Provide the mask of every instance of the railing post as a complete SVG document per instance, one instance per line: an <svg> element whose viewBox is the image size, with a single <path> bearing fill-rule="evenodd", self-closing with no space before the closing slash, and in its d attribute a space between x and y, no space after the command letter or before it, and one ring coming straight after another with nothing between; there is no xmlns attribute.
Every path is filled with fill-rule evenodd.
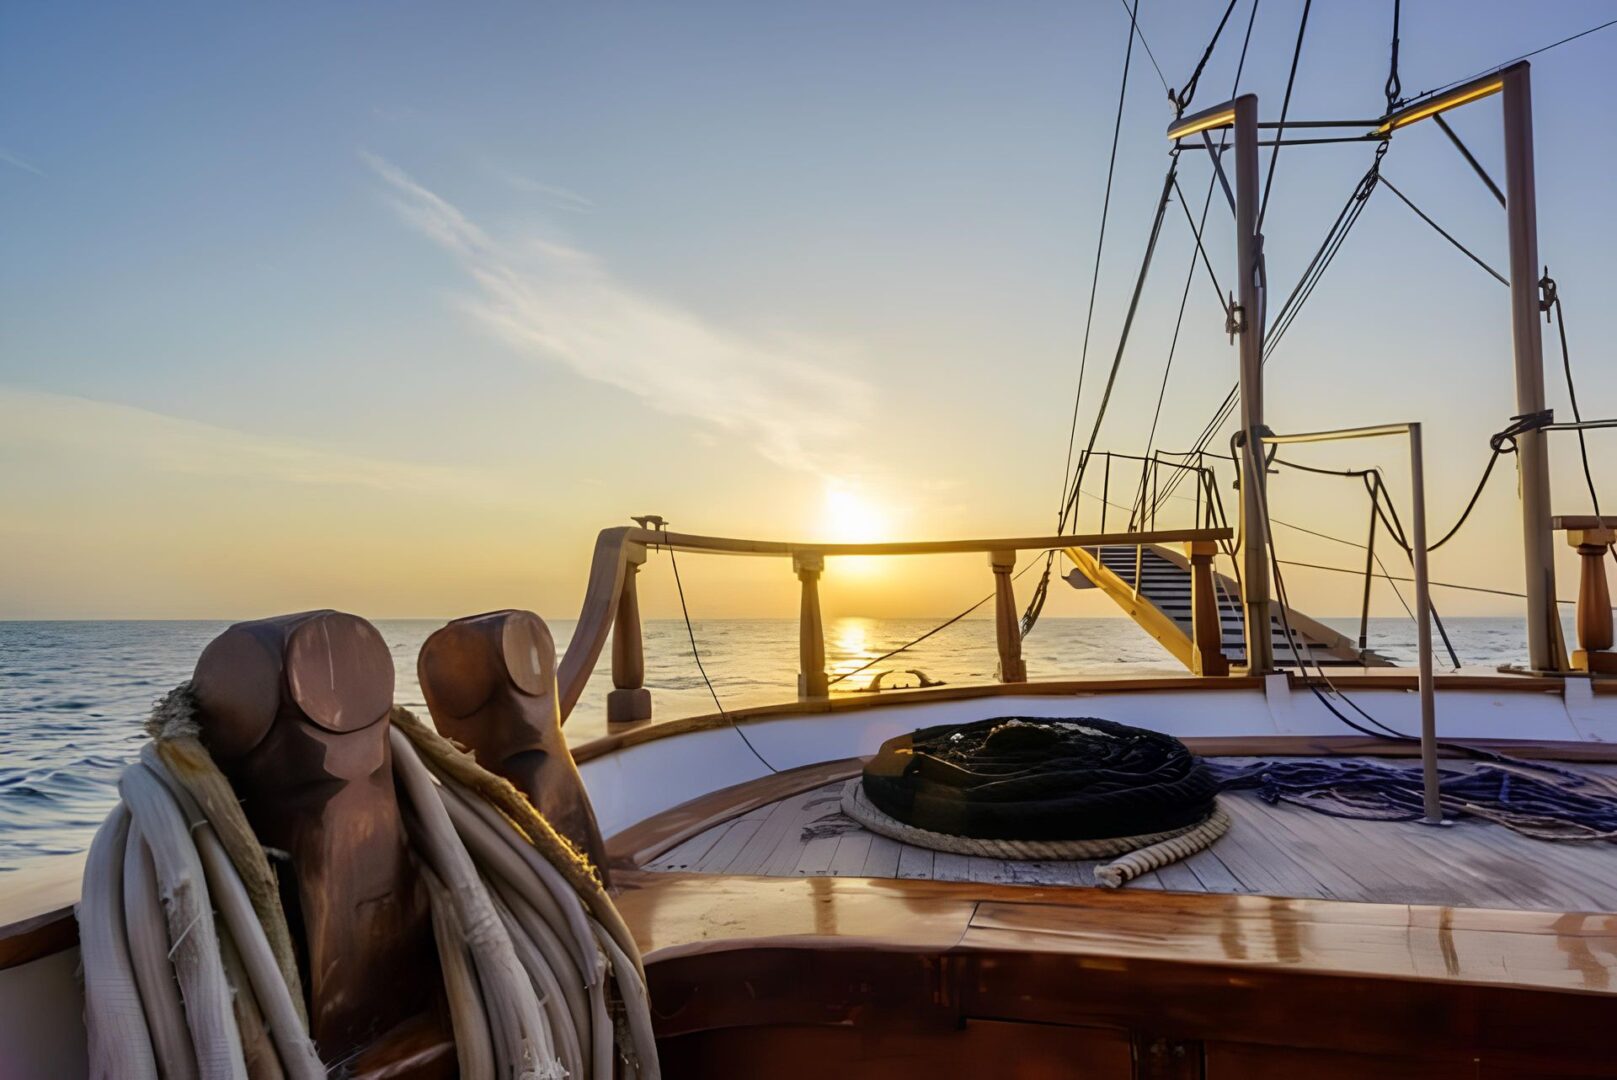
<svg viewBox="0 0 1617 1080"><path fill-rule="evenodd" d="M800 700L828 698L829 694L828 676L825 667L825 652L823 626L818 593L818 580L824 568L824 556L817 552L801 552L793 554L793 567L801 583L800 628L800 670L798 678L798 695Z"/></svg>
<svg viewBox="0 0 1617 1080"><path fill-rule="evenodd" d="M1183 547L1189 561L1192 592L1192 670L1197 675L1223 676L1229 673L1229 662L1222 652L1222 624L1213 576L1213 564L1218 548L1215 541L1189 541Z"/></svg>
<svg viewBox="0 0 1617 1080"><path fill-rule="evenodd" d="M1576 629L1579 648L1573 652L1572 667L1593 674L1617 674L1617 654L1609 651L1614 643L1614 630L1610 596L1605 567L1606 554L1612 543L1617 542L1617 528L1601 527L1568 530L1568 540L1576 549L1580 557L1581 574L1576 610Z"/></svg>
<svg viewBox="0 0 1617 1080"><path fill-rule="evenodd" d="M612 674L614 689L607 696L607 719L609 724L631 723L649 720L651 716L651 697L644 685L645 673L642 628L637 595L637 573L646 560L646 548L642 545L631 545L625 549L623 575L613 627L612 658Z"/></svg>
<svg viewBox="0 0 1617 1080"><path fill-rule="evenodd" d="M1020 630L1011 575L1016 562L1016 552L1003 550L989 553L989 563L995 579L995 610L996 632L999 661L997 676L1002 683L1018 683L1026 681L1026 667L1021 655Z"/></svg>

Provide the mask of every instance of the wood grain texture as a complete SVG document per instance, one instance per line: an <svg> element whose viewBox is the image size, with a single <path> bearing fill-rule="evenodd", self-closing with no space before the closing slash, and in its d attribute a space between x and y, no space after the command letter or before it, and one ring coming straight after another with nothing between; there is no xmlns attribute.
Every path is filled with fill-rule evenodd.
<svg viewBox="0 0 1617 1080"><path fill-rule="evenodd" d="M1127 889L1255 895L1379 903L1419 903L1451 906L1556 911L1617 911L1617 844L1561 844L1534 840L1495 825L1469 821L1438 830L1416 823L1350 821L1287 805L1269 806L1248 792L1222 798L1235 823L1227 834L1209 849L1134 880ZM1001 860L936 852L876 836L840 815L840 795L855 779L838 778L781 796L765 806L750 798L738 803L749 812L739 818L710 807L706 813L718 822L704 829L670 833L680 840L640 866L648 870L788 877L856 877L1050 886L1094 886L1096 861L1046 862ZM770 777L762 790L779 791L813 775L802 771L797 778Z"/></svg>

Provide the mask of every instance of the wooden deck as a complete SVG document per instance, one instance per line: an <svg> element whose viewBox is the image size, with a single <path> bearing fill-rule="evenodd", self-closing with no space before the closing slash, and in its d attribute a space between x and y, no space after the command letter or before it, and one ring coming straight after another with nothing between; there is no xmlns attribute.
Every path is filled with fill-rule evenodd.
<svg viewBox="0 0 1617 1080"><path fill-rule="evenodd" d="M1249 792L1222 796L1235 824L1211 849L1132 881L1129 889L1526 910L1617 912L1617 843L1556 843L1534 840L1497 825L1468 821L1438 829L1414 823L1349 821L1282 804L1271 807ZM953 855L907 845L871 833L842 816L839 807L843 787L858 780L837 780L756 808L701 832L641 864L645 870L706 874L799 877L828 876L1054 886L1093 886L1095 862L1023 862ZM1617 766L1581 766L1617 774Z"/></svg>

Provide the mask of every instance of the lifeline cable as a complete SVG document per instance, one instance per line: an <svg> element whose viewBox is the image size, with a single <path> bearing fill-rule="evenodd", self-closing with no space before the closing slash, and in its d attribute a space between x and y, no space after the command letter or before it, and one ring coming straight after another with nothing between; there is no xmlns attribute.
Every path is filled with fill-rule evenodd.
<svg viewBox="0 0 1617 1080"><path fill-rule="evenodd" d="M725 710L705 669L695 637L678 570L674 548L671 544L665 546L668 552L684 620L691 646L693 658L720 716L725 719L758 761L772 773L780 773L757 749L733 717Z"/></svg>

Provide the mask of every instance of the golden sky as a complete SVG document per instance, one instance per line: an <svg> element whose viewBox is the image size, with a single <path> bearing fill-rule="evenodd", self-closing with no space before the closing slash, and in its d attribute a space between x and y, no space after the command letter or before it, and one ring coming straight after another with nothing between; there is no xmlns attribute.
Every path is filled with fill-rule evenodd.
<svg viewBox="0 0 1617 1080"><path fill-rule="evenodd" d="M0 618L243 618L329 605L373 617L446 616L515 605L558 619L577 614L595 531L655 512L685 531L776 539L928 539L1043 534L1052 527L1073 400L1126 17L1107 6L1032 3L1014 12L915 5L532 10L469 21L451 9L380 21L371 9L150 18L111 9L89 20L45 7L16 14L0 48L0 204L8 254L0 263ZM1414 419L1427 423L1432 531L1453 521L1514 407L1506 291L1380 194L1267 374L1270 425L1292 431ZM1562 285L1586 414L1612 413L1617 308L1604 300L1617 260L1609 181L1617 137L1604 115L1607 40L1591 36L1535 64L1541 251ZM1078 432L1088 434L1166 162L1162 93L1137 49ZM1597 21L1599 2L1532 10L1499 1L1458 27L1439 4L1405 12L1405 85L1436 85ZM1143 451L1193 247L1174 207L1099 446ZM976 556L830 566L824 586L828 615L949 616L990 589L986 560ZM1340 4L1316 11L1293 116L1376 115L1386 63L1385 20ZM1266 226L1271 289L1282 296L1368 161L1365 147L1287 150ZM1385 173L1496 266L1505 260L1503 215L1429 124L1395 139ZM1279 475L1271 498L1282 559L1360 568L1369 507L1356 483ZM1184 449L1233 380L1237 363L1206 281L1195 278L1155 446ZM1433 557L1434 578L1514 590L1522 580L1512 460L1504 461L1462 536ZM784 560L689 558L680 564L697 617L795 615L798 586ZM1272 114L1284 85L1296 14L1264 5L1244 83ZM1140 22L1169 76L1193 65L1210 29L1144 4ZM1321 616L1357 612L1360 582L1350 574L1289 570L1298 606ZM1401 444L1296 450L1319 466L1383 466L1400 508L1410 500ZM1497 104L1480 102L1453 119L1482 160L1500 173ZM1572 441L1555 442L1556 512L1587 510ZM656 555L641 579L647 617L678 614L668 569ZM1514 615L1509 599L1439 591L1440 611ZM1048 614L1112 615L1106 600L1056 585ZM1216 200L1208 247L1226 280L1232 245ZM1552 330L1546 332L1551 403L1569 416ZM1234 59L1218 54L1198 103L1229 87ZM1196 200L1209 183L1205 161L1186 154L1181 181ZM1561 596L1575 594L1574 561L1561 552ZM1189 525L1191 506L1177 501L1160 524ZM1599 479L1613 436L1591 436ZM1132 477L1115 476L1113 501L1130 502ZM1087 528L1102 479L1085 480ZM1381 585L1377 614L1403 610ZM1409 570L1382 540L1389 571Z"/></svg>

